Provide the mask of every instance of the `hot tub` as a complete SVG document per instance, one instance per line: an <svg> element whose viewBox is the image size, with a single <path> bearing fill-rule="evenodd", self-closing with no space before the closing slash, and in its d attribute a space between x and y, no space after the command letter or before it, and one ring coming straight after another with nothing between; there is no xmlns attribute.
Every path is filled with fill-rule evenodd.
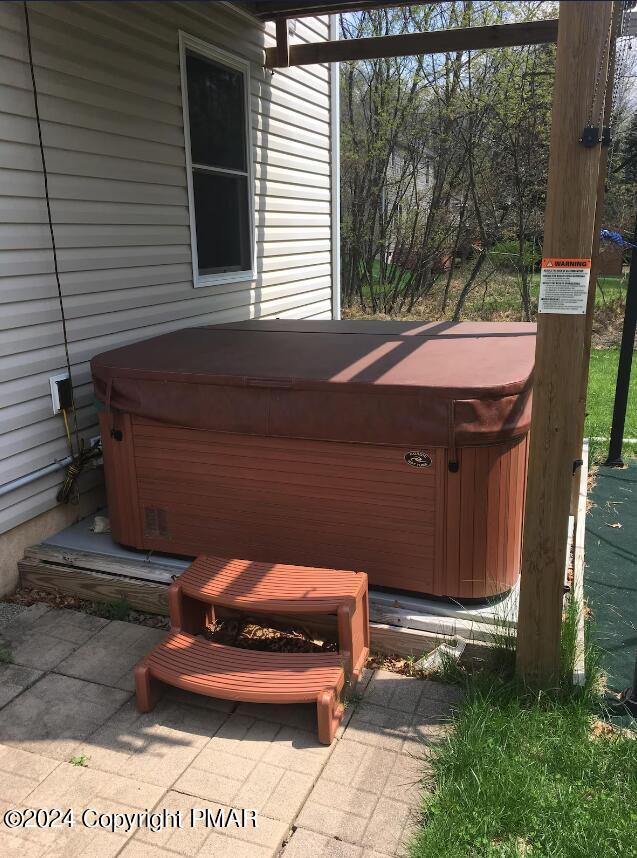
<svg viewBox="0 0 637 858"><path fill-rule="evenodd" d="M116 541L136 548L189 555L208 553L230 557L367 571L370 585L458 599L482 599L511 589L519 574L536 326L522 323L304 322L278 319L193 328L170 333L98 355L90 362L97 396L104 406L100 416L112 534Z"/></svg>

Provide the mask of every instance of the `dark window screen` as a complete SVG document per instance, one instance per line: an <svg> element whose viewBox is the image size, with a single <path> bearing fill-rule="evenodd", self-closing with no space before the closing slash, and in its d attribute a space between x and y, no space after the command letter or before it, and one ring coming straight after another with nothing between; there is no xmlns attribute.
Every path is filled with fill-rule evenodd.
<svg viewBox="0 0 637 858"><path fill-rule="evenodd" d="M249 218L247 184L247 177L201 171L194 169L193 176L199 270L201 274L208 274L248 270L251 264L249 241Z"/></svg>
<svg viewBox="0 0 637 858"><path fill-rule="evenodd" d="M186 59L191 154L198 266L200 275L251 270L251 228L247 163L245 100L245 78L241 72L187 52Z"/></svg>
<svg viewBox="0 0 637 858"><path fill-rule="evenodd" d="M193 163L244 171L246 167L244 79L240 71L220 66L209 60L187 54L188 99L190 123L191 155Z"/></svg>

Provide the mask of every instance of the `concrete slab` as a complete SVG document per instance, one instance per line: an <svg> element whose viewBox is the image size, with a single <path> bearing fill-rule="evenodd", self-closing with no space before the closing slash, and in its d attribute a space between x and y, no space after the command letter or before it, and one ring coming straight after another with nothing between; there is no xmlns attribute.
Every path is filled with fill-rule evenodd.
<svg viewBox="0 0 637 858"><path fill-rule="evenodd" d="M123 691L55 674L47 674L0 711L0 742L13 747L61 760L68 760L79 743L92 733L126 702L130 695Z"/></svg>
<svg viewBox="0 0 637 858"><path fill-rule="evenodd" d="M51 670L94 635L109 622L105 619L66 609L48 609L20 615L2 631L2 638L10 649L15 664L42 670Z"/></svg>
<svg viewBox="0 0 637 858"><path fill-rule="evenodd" d="M158 644L166 636L166 632L127 622L112 621L107 623L88 641L60 663L57 667L57 672L82 679L134 692L134 666Z"/></svg>
<svg viewBox="0 0 637 858"><path fill-rule="evenodd" d="M114 558L123 561L130 561L134 563L147 563L149 567L158 567L166 570L169 578L185 570L192 561L188 558L154 552L126 548L113 541L111 535L107 533L96 533L92 531L94 516L90 515L45 540L43 544L65 549L83 551ZM100 515L108 517L108 509L97 510Z"/></svg>
<svg viewBox="0 0 637 858"><path fill-rule="evenodd" d="M0 667L0 709L4 706L43 676L43 672L35 669L13 664L2 664Z"/></svg>

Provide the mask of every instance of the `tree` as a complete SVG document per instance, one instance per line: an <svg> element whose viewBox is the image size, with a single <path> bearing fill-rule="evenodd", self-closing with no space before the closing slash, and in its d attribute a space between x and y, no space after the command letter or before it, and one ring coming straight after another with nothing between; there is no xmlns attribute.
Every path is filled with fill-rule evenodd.
<svg viewBox="0 0 637 858"><path fill-rule="evenodd" d="M456 291L452 317L460 319L467 297L480 286L487 290L499 263L492 249L503 239L516 243L515 268L518 273L521 313L527 319L532 313L528 245L540 243L546 168L554 50L551 45L344 63L342 67L342 244L343 304L350 307L354 301L371 313L411 312L421 299L439 292L441 310L448 313L452 282ZM485 3L459 1L342 16L342 36L346 38L488 24L555 14L545 3ZM425 165L429 166L430 180L424 188L419 180ZM457 264L470 256L471 264Z"/></svg>

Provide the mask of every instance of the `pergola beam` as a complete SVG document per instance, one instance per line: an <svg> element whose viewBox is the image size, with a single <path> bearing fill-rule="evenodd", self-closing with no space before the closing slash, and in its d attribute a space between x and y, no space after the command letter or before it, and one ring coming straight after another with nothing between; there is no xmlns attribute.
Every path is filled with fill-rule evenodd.
<svg viewBox="0 0 637 858"><path fill-rule="evenodd" d="M557 41L558 19L546 19L537 21L463 28L397 35L296 44L289 47L289 66L416 55L429 55L439 53L551 43ZM279 44L266 50L266 67L271 68L279 67Z"/></svg>
<svg viewBox="0 0 637 858"><path fill-rule="evenodd" d="M255 16L263 20L276 20L280 18L296 18L330 14L347 13L363 11L371 11L379 8L396 7L413 5L413 0L402 0L389 3L376 0L348 0L344 0L332 2L321 2L321 0L308 0L304 3L294 2L287 2L287 0L258 0L246 4Z"/></svg>

